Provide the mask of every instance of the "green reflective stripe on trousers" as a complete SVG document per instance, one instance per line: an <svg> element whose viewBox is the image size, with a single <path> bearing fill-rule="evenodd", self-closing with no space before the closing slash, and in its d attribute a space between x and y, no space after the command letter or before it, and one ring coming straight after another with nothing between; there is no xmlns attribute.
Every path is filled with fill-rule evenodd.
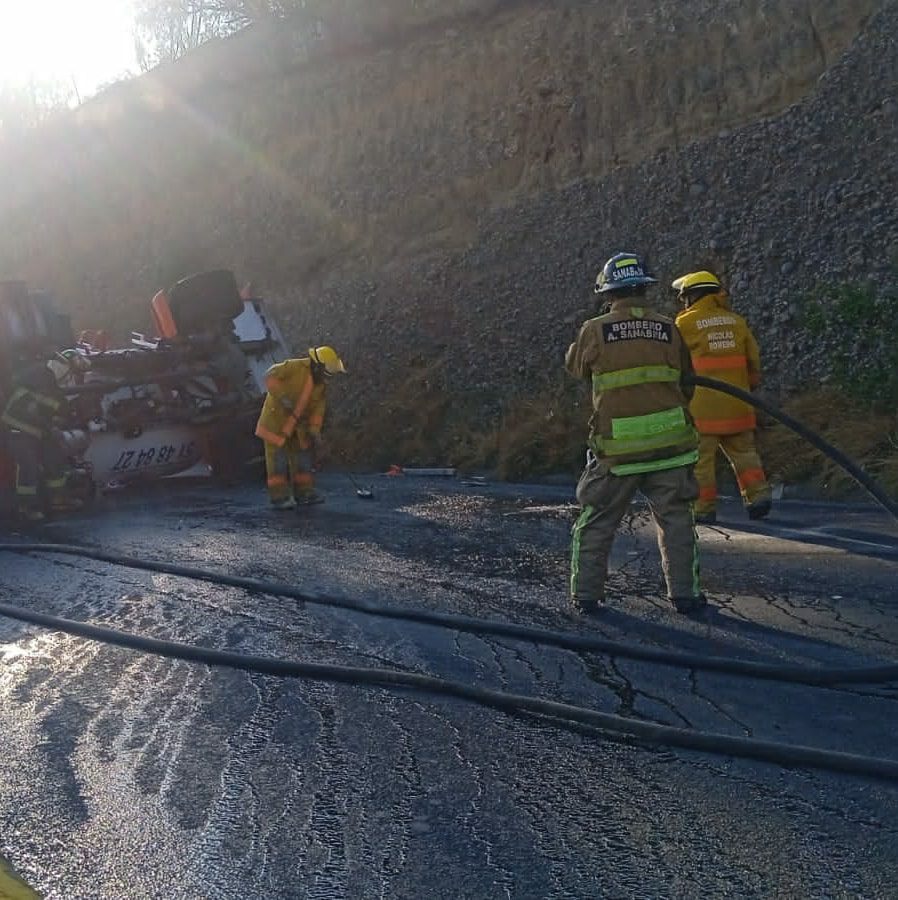
<svg viewBox="0 0 898 900"><path fill-rule="evenodd" d="M681 376L681 372L674 368L666 366L644 366L603 373L593 374L593 386L596 391L604 391L637 385L653 383L678 382Z"/></svg>
<svg viewBox="0 0 898 900"><path fill-rule="evenodd" d="M571 596L576 598L579 585L581 547L582 533L594 511L594 508L586 505L583 509L572 530L571 578L570 585Z"/></svg>
<svg viewBox="0 0 898 900"><path fill-rule="evenodd" d="M64 476L62 478L50 479L46 481L46 488L53 490L57 490L61 489L65 487L68 479Z"/></svg>
<svg viewBox="0 0 898 900"><path fill-rule="evenodd" d="M693 538L693 597L699 597L701 592L700 581L700 568L699 545L698 537L695 530L694 517L694 503L692 508L693 522L692 534Z"/></svg>
<svg viewBox="0 0 898 900"><path fill-rule="evenodd" d="M696 463L698 459L698 451L695 450L672 458L618 465L611 468L611 473L618 476L624 476L666 470Z"/></svg>
<svg viewBox="0 0 898 900"><path fill-rule="evenodd" d="M23 484L21 478L21 466L16 465L16 494L20 496L36 496L38 492L36 485L27 484Z"/></svg>
<svg viewBox="0 0 898 900"><path fill-rule="evenodd" d="M17 473L16 488L16 494L19 496L23 496L30 497L37 496L38 491L37 486L24 484L20 483Z"/></svg>

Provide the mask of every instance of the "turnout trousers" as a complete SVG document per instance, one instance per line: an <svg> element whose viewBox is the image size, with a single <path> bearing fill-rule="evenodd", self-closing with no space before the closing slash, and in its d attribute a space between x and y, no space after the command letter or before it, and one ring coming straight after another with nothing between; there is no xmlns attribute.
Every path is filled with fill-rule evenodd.
<svg viewBox="0 0 898 900"><path fill-rule="evenodd" d="M608 561L615 534L637 490L645 496L656 524L663 572L669 598L673 600L691 600L700 597L698 549L693 517L693 504L698 495L698 486L691 465L653 472L620 476L612 474L607 467L592 459L581 476L577 488L577 500L582 510L572 532L571 582L570 589L572 600L582 606L604 603Z"/></svg>
<svg viewBox="0 0 898 900"><path fill-rule="evenodd" d="M67 482L67 466L66 459L61 449L51 437L39 437L17 430L11 430L8 434L8 445L16 466L16 500L19 511L41 513L60 504Z"/></svg>
<svg viewBox="0 0 898 900"><path fill-rule="evenodd" d="M755 443L754 431L747 431L736 434L724 435L703 434L700 438L699 459L694 469L699 487L699 497L695 509L696 514L703 515L715 512L717 497L716 462L718 450L722 451L734 470L743 502L747 506L770 499L771 493Z"/></svg>
<svg viewBox="0 0 898 900"><path fill-rule="evenodd" d="M277 503L291 498L313 493L314 489L314 481L311 469L311 463L307 445L293 434L281 447L265 441L265 455L268 493L272 503Z"/></svg>

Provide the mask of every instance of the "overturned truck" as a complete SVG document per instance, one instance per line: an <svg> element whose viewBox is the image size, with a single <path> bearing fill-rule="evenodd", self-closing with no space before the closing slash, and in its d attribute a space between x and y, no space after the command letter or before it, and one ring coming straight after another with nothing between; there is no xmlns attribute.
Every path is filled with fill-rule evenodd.
<svg viewBox="0 0 898 900"><path fill-rule="evenodd" d="M230 482L245 476L260 453L252 430L265 389L265 371L291 354L280 329L263 300L239 292L233 273L222 270L193 275L158 293L151 302L156 335L133 334L128 347L112 349L103 331L83 332L77 341L66 318L59 315L47 295L30 291L23 282L0 282L0 409L4 406L14 387L17 367L45 363L64 399L53 425L53 437L68 458L71 490L82 496L128 484L176 475L205 462L217 477ZM8 516L16 511L15 464L6 428L0 431L0 513Z"/></svg>

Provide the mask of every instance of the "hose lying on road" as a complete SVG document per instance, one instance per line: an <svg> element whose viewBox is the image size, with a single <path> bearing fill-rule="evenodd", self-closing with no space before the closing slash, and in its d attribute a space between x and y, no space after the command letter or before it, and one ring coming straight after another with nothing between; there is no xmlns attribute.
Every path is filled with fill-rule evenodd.
<svg viewBox="0 0 898 900"><path fill-rule="evenodd" d="M773 418L785 425L835 462L847 472L887 511L898 521L898 506L874 480L848 456L829 443L816 433L781 410L757 396L727 383L703 376L694 375L691 380L695 385L712 389L735 397L765 412Z"/></svg>
<svg viewBox="0 0 898 900"><path fill-rule="evenodd" d="M684 729L601 712L564 703L477 687L428 675L390 670L293 661L216 650L145 637L48 615L0 603L0 615L93 640L170 658L268 675L380 687L407 689L454 697L513 714L532 713L550 717L561 727L589 725L626 739L720 755L753 759L788 767L802 766L837 772L894 780L898 780L898 761L807 747Z"/></svg>
<svg viewBox="0 0 898 900"><path fill-rule="evenodd" d="M898 680L898 663L859 667L812 667L778 664L686 653L613 641L609 639L550 630L459 615L377 604L362 600L331 597L287 584L230 575L177 564L143 559L75 545L32 543L1 543L0 551L52 553L82 557L131 568L166 574L245 590L252 593L291 598L310 604L347 609L374 616L449 628L463 632L506 637L576 651L597 652L609 655L693 670L713 671L733 675L818 686L880 683Z"/></svg>

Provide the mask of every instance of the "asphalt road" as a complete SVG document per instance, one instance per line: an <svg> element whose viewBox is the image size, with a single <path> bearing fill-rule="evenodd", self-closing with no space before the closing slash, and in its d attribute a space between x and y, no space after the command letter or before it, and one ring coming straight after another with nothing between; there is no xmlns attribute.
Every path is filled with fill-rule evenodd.
<svg viewBox="0 0 898 900"><path fill-rule="evenodd" d="M0 638L0 852L45 898L238 898L897 897L898 784L614 741L592 729L568 730L536 717L514 717L447 698L253 675L145 656L1 619ZM875 509L782 504L770 522L751 527L731 504L716 529L702 528L704 582L715 608L704 623L672 615L661 596L653 529L637 504L614 551L610 607L599 621L576 622L564 607L571 492L560 488L464 485L451 480L369 479L376 499L360 500L347 480L333 476L322 483L329 504L299 513L271 513L255 486L228 491L185 479L107 498L96 511L42 529L46 538L306 585L347 596L604 635L671 648L756 659L834 664L898 660L898 530ZM898 685L821 689L694 672L393 621L73 558L5 555L0 566L0 596L43 611L166 639L278 657L417 671L690 728L897 758Z"/></svg>

